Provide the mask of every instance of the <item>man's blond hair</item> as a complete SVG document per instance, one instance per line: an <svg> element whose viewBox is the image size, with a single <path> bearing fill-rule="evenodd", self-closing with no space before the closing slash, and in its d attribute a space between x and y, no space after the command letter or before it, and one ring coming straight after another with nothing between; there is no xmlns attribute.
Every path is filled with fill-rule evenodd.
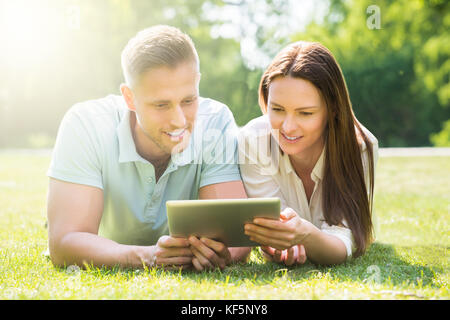
<svg viewBox="0 0 450 320"><path fill-rule="evenodd" d="M165 25L157 25L138 32L136 36L130 39L122 52L121 59L122 68L126 84L130 87L134 87L143 73L151 69L163 66L167 66L173 68L183 62L192 61L196 63L199 69L199 58L192 40L189 36L177 28Z"/></svg>

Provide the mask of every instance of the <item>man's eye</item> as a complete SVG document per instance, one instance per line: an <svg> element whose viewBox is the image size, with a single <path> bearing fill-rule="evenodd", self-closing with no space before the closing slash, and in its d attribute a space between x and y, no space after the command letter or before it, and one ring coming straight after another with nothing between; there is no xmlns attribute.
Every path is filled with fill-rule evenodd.
<svg viewBox="0 0 450 320"><path fill-rule="evenodd" d="M189 105L193 104L196 100L196 98L193 98L185 100L182 102L184 105Z"/></svg>
<svg viewBox="0 0 450 320"><path fill-rule="evenodd" d="M167 104L156 104L156 107L159 108L163 108L167 107Z"/></svg>

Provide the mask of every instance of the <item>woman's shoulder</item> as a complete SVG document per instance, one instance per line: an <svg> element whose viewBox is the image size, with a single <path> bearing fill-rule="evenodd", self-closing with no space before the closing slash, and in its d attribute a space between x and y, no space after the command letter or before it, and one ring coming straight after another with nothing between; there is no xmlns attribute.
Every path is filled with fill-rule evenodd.
<svg viewBox="0 0 450 320"><path fill-rule="evenodd" d="M239 129L238 143L240 151L244 153L249 157L257 159L259 158L261 154L267 155L270 154L271 136L270 128L270 124L267 116L263 115L250 121L244 126Z"/></svg>

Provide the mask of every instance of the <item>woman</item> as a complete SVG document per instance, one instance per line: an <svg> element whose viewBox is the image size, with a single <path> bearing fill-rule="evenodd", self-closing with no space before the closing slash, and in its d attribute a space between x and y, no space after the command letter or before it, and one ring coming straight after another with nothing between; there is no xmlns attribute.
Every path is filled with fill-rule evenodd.
<svg viewBox="0 0 450 320"><path fill-rule="evenodd" d="M260 244L266 259L291 265L305 262L306 257L317 264L338 264L353 256L361 256L373 240L372 215L375 165L378 157L378 140L360 124L354 115L343 75L338 64L329 50L319 43L297 42L285 47L275 58L262 76L259 89L259 104L264 115L249 122L241 131L240 140L241 173L248 197L277 197L281 198L282 210L279 221L258 218L245 226L245 233Z"/></svg>

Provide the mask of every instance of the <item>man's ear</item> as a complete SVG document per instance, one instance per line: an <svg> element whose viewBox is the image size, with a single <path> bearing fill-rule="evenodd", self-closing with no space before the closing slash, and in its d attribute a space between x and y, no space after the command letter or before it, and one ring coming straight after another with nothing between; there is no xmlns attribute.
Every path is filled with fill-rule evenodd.
<svg viewBox="0 0 450 320"><path fill-rule="evenodd" d="M131 111L136 111L136 109L134 103L134 98L132 90L125 84L123 82L120 86L120 90L128 107Z"/></svg>

